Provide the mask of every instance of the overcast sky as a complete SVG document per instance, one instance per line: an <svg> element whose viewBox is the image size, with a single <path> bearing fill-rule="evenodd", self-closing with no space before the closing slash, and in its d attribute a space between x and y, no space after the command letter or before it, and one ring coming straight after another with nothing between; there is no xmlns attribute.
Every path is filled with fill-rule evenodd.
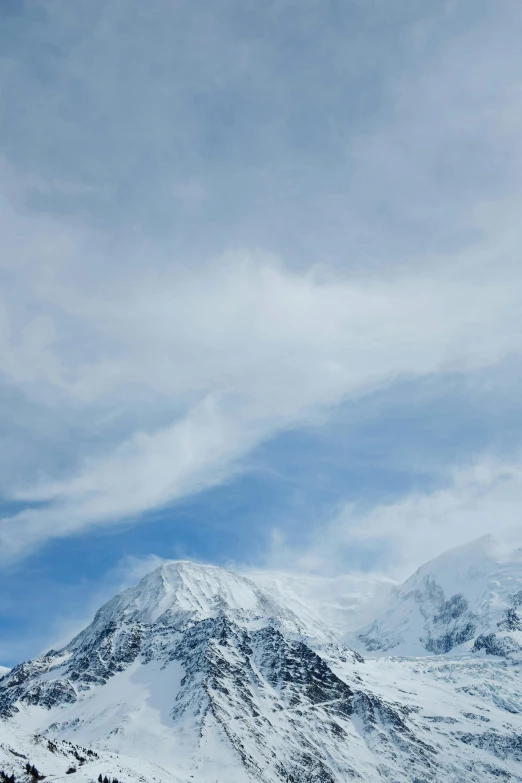
<svg viewBox="0 0 522 783"><path fill-rule="evenodd" d="M522 498L522 262L522 55L522 5L512 0L227 0L75 0L5 0L0 5L0 512L0 563L10 588L0 607L0 661L9 664L36 652L88 616L101 600L161 558L190 557L204 562L312 573L380 572L399 578L442 550L489 532L516 538Z"/></svg>

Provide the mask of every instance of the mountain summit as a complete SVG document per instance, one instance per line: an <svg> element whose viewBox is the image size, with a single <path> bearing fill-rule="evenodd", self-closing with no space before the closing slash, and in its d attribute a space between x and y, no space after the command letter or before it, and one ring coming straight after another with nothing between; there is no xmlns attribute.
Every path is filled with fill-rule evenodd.
<svg viewBox="0 0 522 783"><path fill-rule="evenodd" d="M96 637L103 629L115 623L120 624L158 625L173 628L184 627L189 623L220 616L226 616L243 625L249 625L270 617L272 622L280 624L295 632L305 632L305 625L294 612L287 608L251 580L218 566L201 565L187 561L174 561L162 565L148 574L134 587L129 588L113 598L98 611L91 625L72 642L71 646L82 645L89 636Z"/></svg>
<svg viewBox="0 0 522 783"><path fill-rule="evenodd" d="M349 641L364 653L408 656L485 650L492 653L522 657L522 549L508 548L489 535L462 546L452 549L419 568L406 582L391 591L387 602L372 622L357 632L348 636Z"/></svg>
<svg viewBox="0 0 522 783"><path fill-rule="evenodd" d="M371 639L379 640L378 656L365 659L348 647L294 596L286 606L283 583L273 590L224 569L181 561L163 565L101 607L91 624L62 649L17 666L0 679L0 770L30 783L32 766L55 783L73 780L91 783L101 774L125 783L229 783L345 783L349 780L407 783L522 781L522 691L517 660L510 645L517 645L519 618L516 597L521 575L518 554L502 556L485 540L451 552L425 566L391 594L387 610L369 624L374 637L365 629L353 635L363 647ZM384 649L393 633L401 645L417 645L419 657L388 658Z"/></svg>

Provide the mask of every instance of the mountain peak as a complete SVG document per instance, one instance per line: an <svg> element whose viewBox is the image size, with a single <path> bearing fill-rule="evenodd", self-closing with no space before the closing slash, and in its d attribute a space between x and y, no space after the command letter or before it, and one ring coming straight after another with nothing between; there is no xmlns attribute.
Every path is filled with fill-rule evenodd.
<svg viewBox="0 0 522 783"><path fill-rule="evenodd" d="M125 590L113 598L98 610L92 623L70 643L69 649L73 649L90 639L97 638L104 629L112 625L135 623L146 625L154 624L176 626L221 615L225 615L241 624L265 622L274 620L299 633L305 632L305 623L290 609L280 603L264 589L249 579L219 566L201 564L182 560L166 562L144 576L138 584ZM320 632L317 626L313 632Z"/></svg>
<svg viewBox="0 0 522 783"><path fill-rule="evenodd" d="M490 534L445 552L423 565L401 585L393 589L388 601L371 624L361 629L351 641L357 648L362 641L362 650L405 655L422 655L427 653L445 653L455 648L477 649L477 640L491 637L504 627L507 617L516 612L522 600L522 550L501 542ZM518 642L511 640L513 648L518 647Z"/></svg>
<svg viewBox="0 0 522 783"><path fill-rule="evenodd" d="M200 617L209 616L220 610L264 612L271 600L267 594L248 579L219 566L198 564L190 561L179 560L165 563L145 576L136 586L122 593L121 597L126 605L124 611L126 615L137 612L144 622L153 622L168 611L181 611L195 613Z"/></svg>

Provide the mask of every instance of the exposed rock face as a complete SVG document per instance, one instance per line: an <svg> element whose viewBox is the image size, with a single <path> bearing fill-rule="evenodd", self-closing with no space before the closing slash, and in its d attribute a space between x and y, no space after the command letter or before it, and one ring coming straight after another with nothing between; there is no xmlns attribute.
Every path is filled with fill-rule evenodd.
<svg viewBox="0 0 522 783"><path fill-rule="evenodd" d="M36 752L32 744L35 730L60 752L40 748L46 775L57 775L68 754L67 741L98 754L98 766L105 775L103 764L120 780L153 779L160 782L212 783L231 779L240 783L344 783L349 780L412 783L439 781L475 783L503 779L521 782L517 737L522 736L522 693L516 664L498 651L517 631L518 616L512 605L505 610L491 635L473 635L481 617L463 592L448 596L434 579L424 579L406 594L427 613L423 644L443 656L399 661L392 659L367 660L334 639L318 620L305 620L251 581L218 568L175 562L150 573L138 586L115 597L99 610L92 623L64 648L14 668L0 682L0 762ZM463 641L474 639L473 652L453 660L446 654ZM75 774L86 783L93 779L86 750ZM16 728L18 745L2 745L1 726Z"/></svg>
<svg viewBox="0 0 522 783"><path fill-rule="evenodd" d="M500 631L522 631L522 619L516 611L514 607L520 604L514 602L513 606L505 610L504 618L498 622L497 626Z"/></svg>
<svg viewBox="0 0 522 783"><path fill-rule="evenodd" d="M506 634L500 634L492 633L485 635L479 635L475 640L471 651L475 653L482 651L489 655L507 658L515 657L521 657L522 653L522 646L512 637Z"/></svg>

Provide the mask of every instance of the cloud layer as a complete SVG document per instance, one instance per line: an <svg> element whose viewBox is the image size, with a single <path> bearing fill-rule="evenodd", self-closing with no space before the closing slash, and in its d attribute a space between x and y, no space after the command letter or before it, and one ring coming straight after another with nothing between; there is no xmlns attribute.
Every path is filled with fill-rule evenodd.
<svg viewBox="0 0 522 783"><path fill-rule="evenodd" d="M486 4L445 3L428 15L362 9L354 2L336 18L332 4L282 2L264 16L230 1L219 15L207 4L78 3L53 2L9 18L12 41L21 40L2 64L4 113L10 118L0 138L3 154L0 217L3 241L0 311L0 389L4 418L0 479L5 514L0 523L0 557L12 560L47 540L130 518L231 478L255 445L326 412L334 417L337 404L387 386L396 378L494 368L509 356L519 361L522 327L520 252L520 66L516 57L520 8L510 2L494 13ZM364 522L386 540L385 525L401 530L397 515Z"/></svg>

